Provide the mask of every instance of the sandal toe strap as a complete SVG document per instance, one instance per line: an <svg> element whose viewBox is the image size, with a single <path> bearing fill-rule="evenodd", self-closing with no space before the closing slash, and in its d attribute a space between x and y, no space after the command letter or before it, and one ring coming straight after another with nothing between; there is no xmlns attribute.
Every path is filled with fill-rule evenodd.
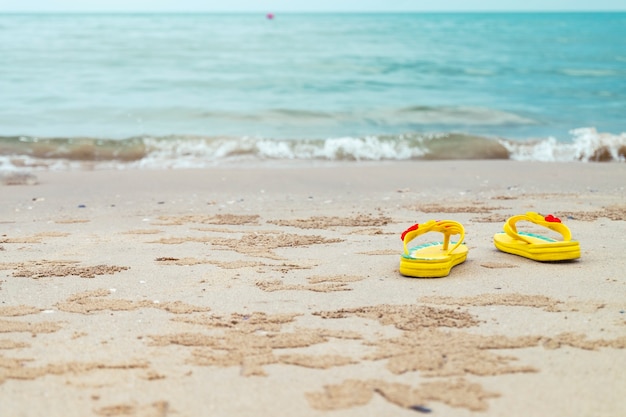
<svg viewBox="0 0 626 417"><path fill-rule="evenodd" d="M545 227L562 235L564 241L570 241L572 237L570 229L562 223L560 219L550 214L545 216L535 212L527 212L526 214L513 216L506 221L503 227L505 233L515 239L523 241L530 244L534 242L523 235L518 233L516 223L520 221L526 221Z"/></svg>
<svg viewBox="0 0 626 417"><path fill-rule="evenodd" d="M409 254L408 243L417 237L428 232L441 232L444 236L443 249L447 251L448 254L454 251L464 241L464 227L458 222L450 220L432 220L421 224L416 224L410 227L404 232L403 232L401 237L403 241L405 254ZM450 235L460 235L460 237L456 243L449 249Z"/></svg>

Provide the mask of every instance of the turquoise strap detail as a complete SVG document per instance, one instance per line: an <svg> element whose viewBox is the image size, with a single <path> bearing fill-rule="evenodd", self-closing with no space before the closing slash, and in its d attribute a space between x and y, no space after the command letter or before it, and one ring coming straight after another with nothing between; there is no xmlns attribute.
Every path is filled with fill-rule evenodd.
<svg viewBox="0 0 626 417"><path fill-rule="evenodd" d="M429 247L434 246L441 246L445 243L443 242L429 242L431 243L426 243L415 246L408 249L408 253L405 253L401 254L402 257L408 259L417 259L411 255L418 250ZM453 245L457 244L455 243L457 242L449 242ZM423 258L426 259L428 258Z"/></svg>

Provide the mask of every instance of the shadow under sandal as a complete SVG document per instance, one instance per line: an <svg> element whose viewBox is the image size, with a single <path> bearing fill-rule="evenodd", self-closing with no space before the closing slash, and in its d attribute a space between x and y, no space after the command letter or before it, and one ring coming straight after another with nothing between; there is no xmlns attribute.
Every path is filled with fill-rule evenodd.
<svg viewBox="0 0 626 417"><path fill-rule="evenodd" d="M537 261L560 261L576 259L580 257L580 246L578 241L572 240L571 232L569 228L562 223L560 219L550 214L546 216L533 212L529 212L524 215L518 215L510 217L505 223L503 227L504 232L494 234L494 244L500 251L528 258ZM527 221L545 227L562 235L563 239L558 240L538 234L518 231L516 223L520 221Z"/></svg>
<svg viewBox="0 0 626 417"><path fill-rule="evenodd" d="M431 220L422 224L415 224L402 233L401 239L403 240L404 252L401 256L399 270L402 275L410 277L427 278L436 278L448 276L453 267L465 261L467 257L468 249L463 243L464 235L464 227L456 221L446 220L439 221ZM426 243L409 248L407 245L414 239L429 232L438 232L443 234L444 241ZM458 242L451 242L450 237L454 235L460 235Z"/></svg>

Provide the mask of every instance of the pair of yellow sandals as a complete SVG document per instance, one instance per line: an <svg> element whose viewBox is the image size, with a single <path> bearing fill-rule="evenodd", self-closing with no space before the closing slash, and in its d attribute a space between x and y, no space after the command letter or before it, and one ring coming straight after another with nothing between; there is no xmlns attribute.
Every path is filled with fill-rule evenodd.
<svg viewBox="0 0 626 417"><path fill-rule="evenodd" d="M465 261L467 257L468 250L464 243L464 227L456 221L446 220L438 221L432 220L425 223L411 226L401 236L404 246L404 252L401 256L400 263L400 274L411 277L428 278L444 277L448 275L453 267ZM494 234L494 243L497 249L504 252L517 255L538 261L560 261L576 259L580 257L580 246L578 241L573 240L569 228L562 223L560 219L551 215L544 216L534 212L529 212L524 215L518 215L510 217L503 226L504 232ZM537 234L518 231L515 223L520 221L525 221L546 227L562 235L563 240L556 240L549 237ZM428 243L409 248L408 244L417 237L429 232L439 232L443 234L445 241ZM461 235L456 242L451 242L450 238L455 235Z"/></svg>

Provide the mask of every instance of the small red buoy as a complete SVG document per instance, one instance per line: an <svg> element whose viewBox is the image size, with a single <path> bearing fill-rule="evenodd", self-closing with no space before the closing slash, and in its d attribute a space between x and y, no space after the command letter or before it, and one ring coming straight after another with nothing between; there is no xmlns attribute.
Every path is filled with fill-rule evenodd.
<svg viewBox="0 0 626 417"><path fill-rule="evenodd" d="M274 19L274 14L272 13L267 13L266 17L268 17L266 18L270 20Z"/></svg>

